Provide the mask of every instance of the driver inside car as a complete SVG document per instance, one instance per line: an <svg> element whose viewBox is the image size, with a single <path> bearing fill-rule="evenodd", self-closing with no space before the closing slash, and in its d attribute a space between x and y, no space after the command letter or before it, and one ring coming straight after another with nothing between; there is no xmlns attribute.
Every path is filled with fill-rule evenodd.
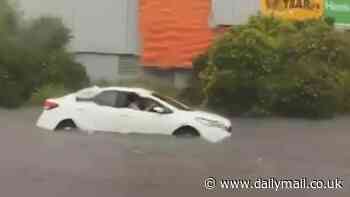
<svg viewBox="0 0 350 197"><path fill-rule="evenodd" d="M139 106L139 97L137 95L131 94L133 95L130 95L128 99L129 101L129 103L128 108L136 110L141 110Z"/></svg>
<svg viewBox="0 0 350 197"><path fill-rule="evenodd" d="M145 104L145 108L144 111L151 112L153 112L153 108L157 106L157 104L149 100L144 101L148 104Z"/></svg>

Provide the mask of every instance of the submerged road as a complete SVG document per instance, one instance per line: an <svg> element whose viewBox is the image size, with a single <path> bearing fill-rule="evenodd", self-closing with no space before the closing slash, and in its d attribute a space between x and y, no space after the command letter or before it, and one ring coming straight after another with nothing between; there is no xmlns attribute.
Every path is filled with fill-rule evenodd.
<svg viewBox="0 0 350 197"><path fill-rule="evenodd" d="M90 135L83 132L61 132L57 133L40 130L34 126L36 120L40 113L40 109L34 108L25 108L13 111L0 110L0 197L7 197L129 197L148 196L152 197L207 196L284 196L293 197L312 196L319 197L350 196L350 117L341 117L333 120L313 121L294 119L273 118L265 119L247 119L233 118L233 137L217 144L212 144L200 139L177 139L171 136L143 135L128 135L97 133ZM257 192L253 189L240 191L217 189L213 191L206 191L203 182L206 177L245 179L255 177L298 177L341 178L344 182L344 189L337 191L319 191L303 192L296 190L277 192Z"/></svg>

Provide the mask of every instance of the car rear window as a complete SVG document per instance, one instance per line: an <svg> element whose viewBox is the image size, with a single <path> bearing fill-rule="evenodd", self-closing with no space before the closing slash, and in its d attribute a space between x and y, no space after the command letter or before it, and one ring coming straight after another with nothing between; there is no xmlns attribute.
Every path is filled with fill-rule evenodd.
<svg viewBox="0 0 350 197"><path fill-rule="evenodd" d="M93 99L100 91L100 88L96 86L88 88L78 91L76 94L76 97L77 101L84 101Z"/></svg>
<svg viewBox="0 0 350 197"><path fill-rule="evenodd" d="M106 91L101 93L94 98L94 101L98 104L103 106L116 107L116 103L118 95L118 92L114 91Z"/></svg>

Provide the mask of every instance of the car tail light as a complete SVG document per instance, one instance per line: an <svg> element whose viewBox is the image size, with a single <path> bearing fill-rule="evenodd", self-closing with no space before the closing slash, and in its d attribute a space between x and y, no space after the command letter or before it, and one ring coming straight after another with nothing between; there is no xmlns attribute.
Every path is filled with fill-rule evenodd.
<svg viewBox="0 0 350 197"><path fill-rule="evenodd" d="M44 105L43 106L45 110L50 110L58 107L59 105L55 102L51 100L45 100Z"/></svg>

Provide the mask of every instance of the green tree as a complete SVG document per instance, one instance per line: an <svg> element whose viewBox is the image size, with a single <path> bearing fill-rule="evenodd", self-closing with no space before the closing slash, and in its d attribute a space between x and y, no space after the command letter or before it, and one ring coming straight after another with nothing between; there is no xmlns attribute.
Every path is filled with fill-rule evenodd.
<svg viewBox="0 0 350 197"><path fill-rule="evenodd" d="M0 92L0 106L7 107L16 107L28 100L33 92L37 89L48 84L54 84L63 85L65 88L74 90L82 87L88 83L88 78L84 67L75 61L73 55L66 51L66 47L69 42L71 37L69 29L65 27L61 20L57 18L47 17L42 17L30 21L26 21L19 17L14 7L9 4L7 0L0 0Z"/></svg>
<svg viewBox="0 0 350 197"><path fill-rule="evenodd" d="M349 94L348 77L350 58L349 59L350 44L347 37L348 33L336 31L330 22L324 19L301 22L291 22L271 17L259 16L252 16L247 24L233 28L212 44L209 50L208 65L201 74L201 80L204 85L203 91L207 97L209 106L223 109L231 113L248 113L255 111L266 113L275 113L292 116L319 117L330 116L350 105L344 95Z"/></svg>

